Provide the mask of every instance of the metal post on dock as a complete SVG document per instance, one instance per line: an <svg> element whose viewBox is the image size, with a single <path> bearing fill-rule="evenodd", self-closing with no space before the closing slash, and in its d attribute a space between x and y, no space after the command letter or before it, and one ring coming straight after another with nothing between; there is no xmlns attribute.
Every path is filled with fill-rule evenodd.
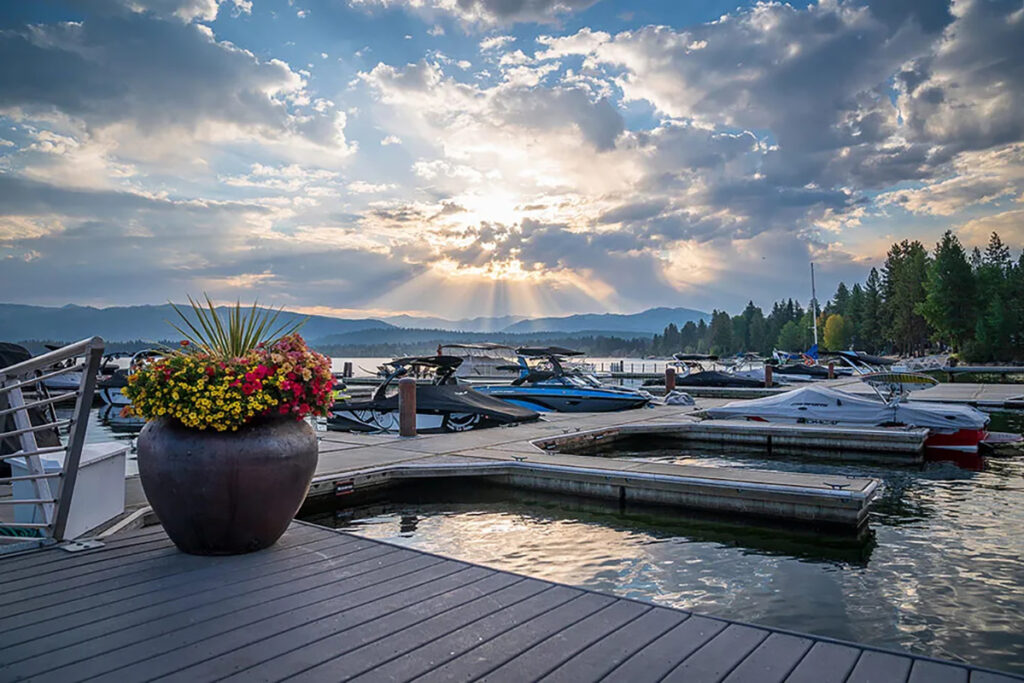
<svg viewBox="0 0 1024 683"><path fill-rule="evenodd" d="M344 378L353 378L353 363L350 361L346 361L343 366L343 370L342 374Z"/></svg>
<svg viewBox="0 0 1024 683"><path fill-rule="evenodd" d="M416 379L407 377L399 380L399 394L398 398L399 410L399 434L403 437L411 437L417 435L416 423Z"/></svg>
<svg viewBox="0 0 1024 683"><path fill-rule="evenodd" d="M835 367L834 362L829 362L828 367L828 379L835 379Z"/></svg>
<svg viewBox="0 0 1024 683"><path fill-rule="evenodd" d="M667 366L665 370L665 379L666 395L675 390L676 386L675 368Z"/></svg>
<svg viewBox="0 0 1024 683"><path fill-rule="evenodd" d="M765 387L769 388L773 386L773 370L772 366L766 364L764 368L764 381Z"/></svg>

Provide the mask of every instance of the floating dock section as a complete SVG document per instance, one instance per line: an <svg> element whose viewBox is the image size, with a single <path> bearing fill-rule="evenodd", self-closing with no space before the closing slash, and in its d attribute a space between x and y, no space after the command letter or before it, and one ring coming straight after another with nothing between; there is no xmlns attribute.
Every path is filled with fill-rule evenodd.
<svg viewBox="0 0 1024 683"><path fill-rule="evenodd" d="M532 441L539 449L550 451L577 452L600 446L605 449L610 443L643 436L650 436L682 443L710 443L718 445L738 445L764 448L767 455L811 451L816 457L870 459L899 463L919 463L923 461L923 447L929 431L923 428L897 428L847 427L724 420L705 420L668 423L622 425Z"/></svg>
<svg viewBox="0 0 1024 683"><path fill-rule="evenodd" d="M613 501L626 505L633 503L680 508L790 522L810 523L818 526L858 528L865 522L870 504L883 492L880 480L829 475L782 473L751 470L676 465L580 456L577 462L552 461L551 456L540 454L507 461L491 461L469 457L454 463L450 457L370 468L346 474L343 479L333 475L316 477L309 497L362 492L412 480L439 478L475 477L487 483L532 490Z"/></svg>

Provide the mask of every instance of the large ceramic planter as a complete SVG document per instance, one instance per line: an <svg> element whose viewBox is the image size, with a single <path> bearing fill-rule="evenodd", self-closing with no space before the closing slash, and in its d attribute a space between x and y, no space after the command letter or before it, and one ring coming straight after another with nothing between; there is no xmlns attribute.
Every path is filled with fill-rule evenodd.
<svg viewBox="0 0 1024 683"><path fill-rule="evenodd" d="M317 463L317 442L314 430L307 422L291 419L269 420L245 426L234 432L189 429L175 420L161 417L147 423L138 437L138 460L141 482L150 503L172 541L184 552L203 555L240 554L272 546L284 532L305 498Z"/></svg>

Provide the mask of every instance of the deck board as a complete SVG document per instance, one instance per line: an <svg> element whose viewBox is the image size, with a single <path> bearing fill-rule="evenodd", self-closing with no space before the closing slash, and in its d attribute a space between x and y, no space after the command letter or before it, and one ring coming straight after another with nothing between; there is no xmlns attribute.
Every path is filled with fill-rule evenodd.
<svg viewBox="0 0 1024 683"><path fill-rule="evenodd" d="M746 682L899 681L947 683L1003 683L1023 679L961 665L707 617L500 571L297 522L274 548L250 555L214 558L180 554L159 530L145 530L114 539L104 548L75 555L52 549L0 559L0 593L8 610L0 610L0 680L202 681L231 680L494 681L654 681L665 680Z"/></svg>

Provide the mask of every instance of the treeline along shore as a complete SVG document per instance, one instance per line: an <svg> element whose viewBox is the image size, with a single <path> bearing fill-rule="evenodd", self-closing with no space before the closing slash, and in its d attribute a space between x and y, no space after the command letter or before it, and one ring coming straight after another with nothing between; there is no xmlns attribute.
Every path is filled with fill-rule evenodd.
<svg viewBox="0 0 1024 683"><path fill-rule="evenodd" d="M775 348L791 351L805 350L812 344L813 324L817 325L821 348L835 350L852 348L869 352L911 355L935 351L953 351L967 362L1024 361L1024 253L1014 259L1011 251L994 232L986 248L967 252L956 236L948 230L930 253L921 242L905 240L891 246L881 271L873 267L864 283L839 284L834 295L821 308L817 317L793 300L775 302L768 316L752 302L736 317L719 310L713 311L710 324L688 322L680 328L671 324L651 341L652 353L663 354L678 351L724 354L752 351L768 354Z"/></svg>

